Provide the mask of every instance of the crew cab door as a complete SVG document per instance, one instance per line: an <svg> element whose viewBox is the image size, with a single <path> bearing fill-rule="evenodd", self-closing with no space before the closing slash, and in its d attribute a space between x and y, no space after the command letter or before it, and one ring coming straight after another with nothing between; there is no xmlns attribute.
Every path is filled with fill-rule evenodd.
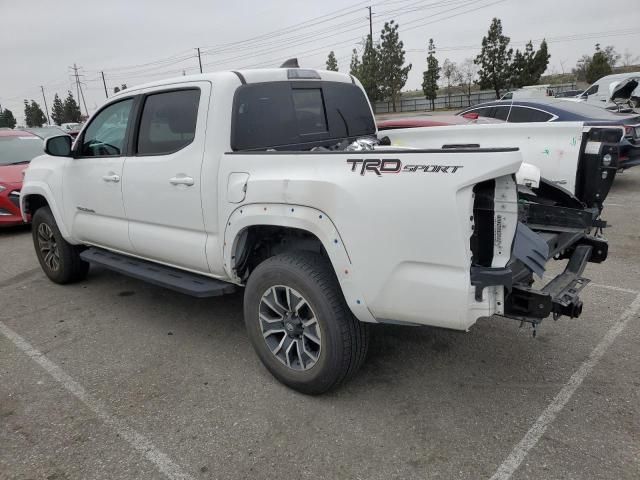
<svg viewBox="0 0 640 480"><path fill-rule="evenodd" d="M124 210L122 192L123 166L129 129L135 98L125 98L107 105L93 117L74 146L74 159L68 163L63 178L63 200L66 220L69 224L72 236L79 241L125 252L132 252L132 247L128 234L128 224Z"/></svg>
<svg viewBox="0 0 640 480"><path fill-rule="evenodd" d="M211 87L209 82L190 82L147 92L141 96L132 145L132 155L126 159L124 170L123 193L126 212L129 223L129 235L136 254L142 257L183 268L201 272L209 272L205 252L206 235L204 226L201 196L201 172L204 155L209 99Z"/></svg>

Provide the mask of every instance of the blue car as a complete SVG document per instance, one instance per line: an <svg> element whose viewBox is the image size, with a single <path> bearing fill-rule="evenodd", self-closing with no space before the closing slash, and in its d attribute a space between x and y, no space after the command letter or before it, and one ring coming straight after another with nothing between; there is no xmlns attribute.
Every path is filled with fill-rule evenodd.
<svg viewBox="0 0 640 480"><path fill-rule="evenodd" d="M600 126L619 125L624 127L625 133L620 143L620 153L619 168L624 169L640 164L640 114L627 114L612 112L599 107L579 102L553 98L519 100L501 100L479 104L463 110L457 114L465 117L476 116L494 118L513 123L573 121L583 122L588 126Z"/></svg>

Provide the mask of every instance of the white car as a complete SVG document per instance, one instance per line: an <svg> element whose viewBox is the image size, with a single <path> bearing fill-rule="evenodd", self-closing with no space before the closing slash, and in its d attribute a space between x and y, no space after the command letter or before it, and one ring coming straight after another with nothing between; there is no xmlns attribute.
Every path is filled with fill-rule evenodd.
<svg viewBox="0 0 640 480"><path fill-rule="evenodd" d="M572 101L581 101L595 105L603 108L615 110L624 110L630 108L640 108L640 72L625 73L609 75L601 78L588 87L583 93L576 97L572 98L563 98L563 100Z"/></svg>
<svg viewBox="0 0 640 480"><path fill-rule="evenodd" d="M46 155L34 159L27 170L20 200L23 217L32 221L34 248L45 274L60 285L85 278L90 262L197 297L222 295L244 286L244 315L249 337L261 361L281 382L304 393L318 394L335 387L355 373L366 356L370 323L429 325L466 331L480 318L496 314L536 324L549 315L579 316L583 306L578 294L588 281L581 275L588 262L602 262L607 256L607 242L590 235L600 213L547 181L519 193L514 177L523 162L518 146L493 148L402 149L379 145L373 113L360 82L348 74L295 68L283 68L212 73L172 79L130 88L108 99L86 124L72 146L69 136L49 138L45 144ZM553 258L571 258L566 270L541 289L531 288L533 273L542 276L546 262Z"/></svg>

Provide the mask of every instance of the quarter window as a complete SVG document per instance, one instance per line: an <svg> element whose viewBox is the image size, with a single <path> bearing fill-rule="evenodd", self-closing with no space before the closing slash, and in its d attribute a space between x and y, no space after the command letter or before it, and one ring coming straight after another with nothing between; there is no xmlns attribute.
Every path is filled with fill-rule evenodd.
<svg viewBox="0 0 640 480"><path fill-rule="evenodd" d="M506 121L509 111L510 106L496 106L494 108L492 117L501 120Z"/></svg>
<svg viewBox="0 0 640 480"><path fill-rule="evenodd" d="M513 123L540 122L546 122L552 119L553 115L547 112L535 109L524 107L513 106L509 115L508 122Z"/></svg>
<svg viewBox="0 0 640 480"><path fill-rule="evenodd" d="M200 93L200 89L190 89L153 94L146 97L143 108L137 142L137 155L158 155L174 153L188 145L193 141L195 134Z"/></svg>
<svg viewBox="0 0 640 480"><path fill-rule="evenodd" d="M103 109L91 122L86 129L83 135L81 150L81 156L87 157L106 156L122 156L126 132L133 101L133 99L127 99L122 101L112 104Z"/></svg>

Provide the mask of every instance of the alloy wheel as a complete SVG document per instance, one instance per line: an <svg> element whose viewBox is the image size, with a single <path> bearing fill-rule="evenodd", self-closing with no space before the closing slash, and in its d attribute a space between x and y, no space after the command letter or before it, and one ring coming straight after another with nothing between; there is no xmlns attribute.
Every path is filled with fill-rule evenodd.
<svg viewBox="0 0 640 480"><path fill-rule="evenodd" d="M263 294L259 306L259 321L263 337L271 353L282 363L293 370L302 371L308 370L316 364L320 356L322 345L320 328L316 316L307 300L296 290L287 286L279 285L270 288Z"/></svg>
<svg viewBox="0 0 640 480"><path fill-rule="evenodd" d="M38 244L41 256L44 262L51 271L57 271L60 267L60 258L58 246L51 227L45 223L41 223L38 227L37 232L37 236Z"/></svg>

